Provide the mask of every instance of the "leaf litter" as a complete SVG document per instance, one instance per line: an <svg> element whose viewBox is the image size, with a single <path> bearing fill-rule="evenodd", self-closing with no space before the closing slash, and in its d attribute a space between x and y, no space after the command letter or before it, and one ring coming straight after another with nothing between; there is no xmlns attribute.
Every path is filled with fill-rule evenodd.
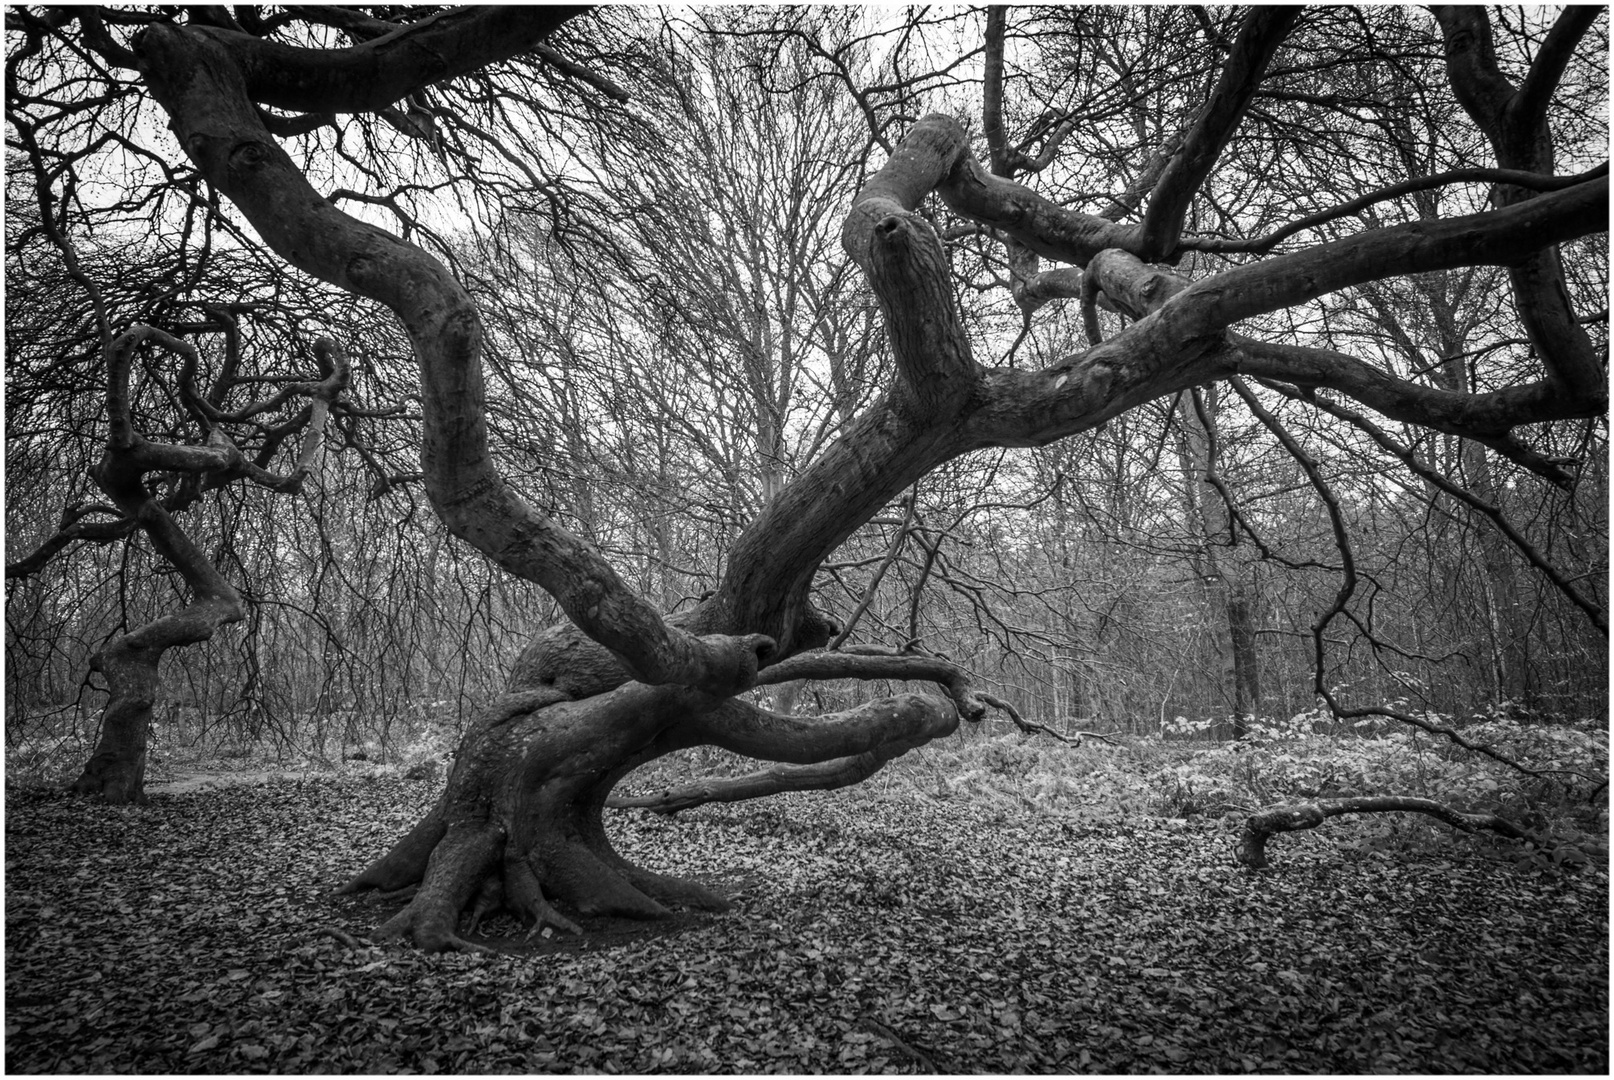
<svg viewBox="0 0 1614 1080"><path fill-rule="evenodd" d="M736 902L729 914L684 913L662 924L585 918L586 935L531 939L512 918L489 919L478 938L502 956L429 955L365 938L397 906L329 891L380 853L431 804L435 785L394 776L282 782L154 797L149 808L111 808L36 789L7 790L6 1068L24 1072L1047 1072L1606 1072L1608 1067L1608 879L1606 866L1518 869L1475 842L1401 855L1350 849L1321 834L1290 837L1275 868L1254 874L1233 865L1228 824L1136 817L1097 828L909 792L791 795L741 807L704 807L669 819L625 811L608 818L619 848L652 869L691 876L724 889Z"/></svg>

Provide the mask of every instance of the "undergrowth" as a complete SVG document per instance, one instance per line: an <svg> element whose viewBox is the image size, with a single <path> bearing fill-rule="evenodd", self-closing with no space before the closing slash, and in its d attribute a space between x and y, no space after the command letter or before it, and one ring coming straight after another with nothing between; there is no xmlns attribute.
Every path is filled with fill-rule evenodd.
<svg viewBox="0 0 1614 1080"><path fill-rule="evenodd" d="M1066 743L1044 736L968 727L898 758L855 789L854 797L921 796L934 801L967 801L993 812L1049 816L1077 828L1098 828L1140 817L1239 820L1257 810L1280 803L1361 795L1420 796L1466 812L1498 813L1521 826L1596 850L1605 849L1608 830L1608 738L1604 721L1543 722L1504 705L1465 719L1426 713L1431 722L1460 728L1468 741L1488 746L1539 774L1533 777L1439 737L1376 719L1341 727L1316 713L1252 720L1248 737L1235 741L1211 741L1212 721L1169 720L1161 737L1124 735ZM154 724L147 783L157 786L193 775L276 770L306 774L402 773L421 778L439 777L459 739L455 725L419 716L392 725L389 738L358 739L338 748L301 746L283 739L264 746ZM93 747L94 730L14 740L7 745L7 785L54 785L72 780ZM651 791L703 776L732 776L760 768L757 761L713 748L697 748L656 760L628 777L621 791ZM1342 842L1368 849L1450 843L1450 829L1433 821L1393 815L1330 824Z"/></svg>
<svg viewBox="0 0 1614 1080"><path fill-rule="evenodd" d="M1004 812L1056 817L1078 828L1100 828L1140 817L1239 820L1269 805L1367 794L1428 797L1464 812L1501 814L1518 825L1596 850L1606 848L1608 821L1608 746L1606 733L1590 724L1550 726L1494 716L1477 720L1463 730L1469 741L1488 745L1543 775L1531 778L1489 757L1420 731L1392 730L1376 723L1346 734L1315 734L1308 719L1254 725L1250 738L1224 742L1137 736L1063 743L1042 736L961 731L894 760L856 789L871 796L919 794L935 800L967 802ZM1387 815L1329 823L1345 844L1366 849L1396 849L1451 843L1451 829L1429 819ZM698 749L658 760L628 777L623 789L651 791L698 776L732 776L757 769L758 762L719 750ZM1518 846L1485 836L1470 840L1513 858L1534 857Z"/></svg>

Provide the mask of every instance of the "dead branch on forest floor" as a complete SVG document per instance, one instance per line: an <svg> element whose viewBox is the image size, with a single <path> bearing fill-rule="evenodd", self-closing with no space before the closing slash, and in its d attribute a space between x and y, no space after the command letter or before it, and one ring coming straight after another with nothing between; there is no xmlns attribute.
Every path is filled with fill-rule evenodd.
<svg viewBox="0 0 1614 1080"><path fill-rule="evenodd" d="M1407 796L1363 796L1321 800L1271 807L1250 815L1242 831L1236 855L1239 862L1256 870L1269 866L1264 847L1270 837L1278 833L1316 828L1328 818L1348 814L1371 813L1414 812L1434 817L1463 832L1489 830L1512 839L1527 840L1543 847L1550 846L1550 839L1528 831L1498 815L1462 812L1431 799Z"/></svg>

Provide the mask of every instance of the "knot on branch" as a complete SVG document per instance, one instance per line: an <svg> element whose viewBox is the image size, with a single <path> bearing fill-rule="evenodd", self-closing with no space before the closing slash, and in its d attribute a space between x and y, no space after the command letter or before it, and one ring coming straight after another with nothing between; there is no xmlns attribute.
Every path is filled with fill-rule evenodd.
<svg viewBox="0 0 1614 1080"><path fill-rule="evenodd" d="M940 241L931 225L917 213L902 211L887 214L878 221L871 232L869 250L872 274L877 288L883 286L890 288L923 284L927 285L946 280L946 257Z"/></svg>
<svg viewBox="0 0 1614 1080"><path fill-rule="evenodd" d="M757 685L759 668L777 649L774 639L761 633L740 636L710 635L695 639L704 653L698 665L699 675L693 685L703 692L716 697L730 697Z"/></svg>

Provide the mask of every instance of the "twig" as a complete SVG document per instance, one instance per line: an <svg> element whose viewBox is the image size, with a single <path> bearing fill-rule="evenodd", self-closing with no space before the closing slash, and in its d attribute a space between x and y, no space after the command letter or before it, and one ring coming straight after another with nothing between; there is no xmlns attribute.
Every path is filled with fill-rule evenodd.
<svg viewBox="0 0 1614 1080"><path fill-rule="evenodd" d="M1014 706L1006 701L988 693L977 691L976 696L986 704L1007 714L1013 723L1022 731L1046 734L1063 742L1069 743L1076 741L1053 730L1042 724L1026 720L1022 717Z"/></svg>
<svg viewBox="0 0 1614 1080"><path fill-rule="evenodd" d="M350 949L361 950L368 947L352 935L346 932L331 926L318 926L314 932L314 936L329 936Z"/></svg>
<svg viewBox="0 0 1614 1080"><path fill-rule="evenodd" d="M872 1033L888 1041L898 1050L915 1060L925 1072L934 1074L940 1072L933 1061L927 1054L911 1045L897 1034L894 1030L865 1014L858 1019L863 1027Z"/></svg>

